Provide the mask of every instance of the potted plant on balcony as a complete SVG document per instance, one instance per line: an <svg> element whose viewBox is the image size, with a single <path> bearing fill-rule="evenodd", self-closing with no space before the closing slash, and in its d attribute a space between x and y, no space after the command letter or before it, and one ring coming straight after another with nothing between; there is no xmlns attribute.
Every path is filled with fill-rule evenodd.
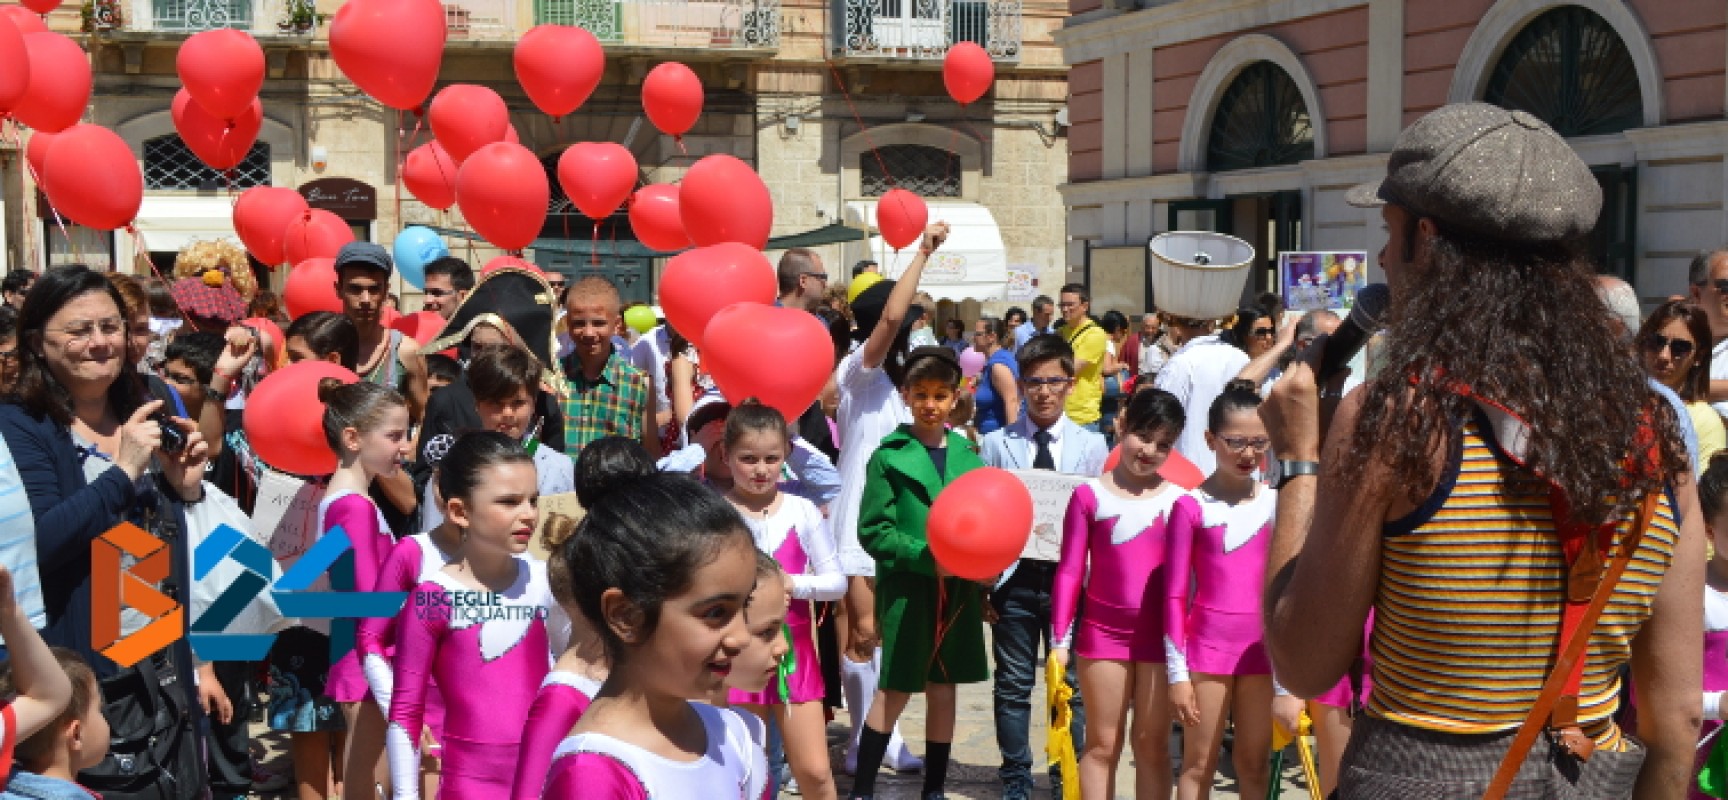
<svg viewBox="0 0 1728 800"><path fill-rule="evenodd" d="M114 30L120 27L123 21L119 0L85 0L81 7L82 30L86 33Z"/></svg>
<svg viewBox="0 0 1728 800"><path fill-rule="evenodd" d="M318 19L312 3L307 0L291 0L287 6L282 17L278 21L278 29L285 33L302 34L310 33Z"/></svg>

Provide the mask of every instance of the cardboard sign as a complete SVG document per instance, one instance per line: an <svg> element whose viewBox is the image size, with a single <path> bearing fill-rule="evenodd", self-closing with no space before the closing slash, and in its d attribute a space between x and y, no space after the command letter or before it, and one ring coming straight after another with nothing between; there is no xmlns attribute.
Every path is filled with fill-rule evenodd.
<svg viewBox="0 0 1728 800"><path fill-rule="evenodd" d="M530 554L543 561L549 557L549 551L546 545L546 537L551 523L575 525L585 516L585 511L577 500L576 494L572 492L541 496L538 500L539 520L536 533L530 543Z"/></svg>
<svg viewBox="0 0 1728 800"><path fill-rule="evenodd" d="M1089 479L1083 476L1067 475L1047 470L1007 470L1026 486L1034 503L1034 521L1033 528L1020 558L1052 562L1059 561L1064 516L1073 491Z"/></svg>

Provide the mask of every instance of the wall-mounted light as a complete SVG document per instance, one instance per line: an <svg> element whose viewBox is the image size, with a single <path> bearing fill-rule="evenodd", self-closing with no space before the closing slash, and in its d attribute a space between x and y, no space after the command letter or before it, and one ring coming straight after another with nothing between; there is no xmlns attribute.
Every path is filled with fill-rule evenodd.
<svg viewBox="0 0 1728 800"><path fill-rule="evenodd" d="M313 146L310 151L310 161L313 169L320 172L327 168L329 161L329 157L327 149L322 146Z"/></svg>
<svg viewBox="0 0 1728 800"><path fill-rule="evenodd" d="M789 135L797 133L801 125L801 115L795 114L787 114L783 120L783 130Z"/></svg>

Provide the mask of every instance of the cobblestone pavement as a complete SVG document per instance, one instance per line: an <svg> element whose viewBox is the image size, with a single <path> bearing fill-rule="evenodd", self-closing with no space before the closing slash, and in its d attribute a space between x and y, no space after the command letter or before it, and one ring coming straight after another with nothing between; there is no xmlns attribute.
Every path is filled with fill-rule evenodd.
<svg viewBox="0 0 1728 800"><path fill-rule="evenodd" d="M963 686L959 694L958 720L946 795L952 800L997 800L1001 795L996 769L1001 760L995 742L990 683ZM900 775L884 770L877 782L879 800L918 800L922 778L915 774ZM287 771L286 736L267 731L263 725L254 725L254 731L268 754L267 765L274 770ZM1285 760L1282 799L1287 800L1310 800L1294 751ZM917 698L910 704L902 721L902 733L912 742L914 751L922 751L923 700ZM837 767L842 763L845 738L849 730L846 714L838 711L828 730L833 760ZM1227 758L1221 758L1221 767L1212 797L1221 800L1240 800ZM1117 798L1133 798L1133 758L1126 752L1118 773ZM1045 737L1040 723L1032 739L1041 759L1035 770L1040 800L1049 797L1047 777L1043 774L1042 747ZM851 784L850 777L840 776L838 782L842 797ZM1036 708L1042 709L1043 687L1040 673ZM1180 746L1179 737L1172 737L1173 766ZM292 792L264 795L273 798L293 798ZM782 800L797 796L782 792Z"/></svg>

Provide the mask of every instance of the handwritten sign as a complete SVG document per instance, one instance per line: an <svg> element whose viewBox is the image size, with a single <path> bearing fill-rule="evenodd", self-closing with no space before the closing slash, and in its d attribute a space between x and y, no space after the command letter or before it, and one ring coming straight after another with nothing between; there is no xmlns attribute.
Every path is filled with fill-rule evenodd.
<svg viewBox="0 0 1728 800"><path fill-rule="evenodd" d="M1007 470L1026 486L1033 500L1034 518L1033 529L1020 558L1052 562L1059 561L1064 516L1071 496L1075 488L1086 482L1088 477L1067 475L1046 470Z"/></svg>
<svg viewBox="0 0 1728 800"><path fill-rule="evenodd" d="M274 558L287 569L318 539L318 507L325 493L322 483L305 481L278 471L266 469L260 482L253 515L252 537L270 550Z"/></svg>
<svg viewBox="0 0 1728 800"><path fill-rule="evenodd" d="M537 531L530 543L530 554L541 560L545 560L551 555L546 545L546 537L554 525L568 525L574 527L585 515L585 511L577 500L576 493L549 494L539 498L539 522Z"/></svg>

